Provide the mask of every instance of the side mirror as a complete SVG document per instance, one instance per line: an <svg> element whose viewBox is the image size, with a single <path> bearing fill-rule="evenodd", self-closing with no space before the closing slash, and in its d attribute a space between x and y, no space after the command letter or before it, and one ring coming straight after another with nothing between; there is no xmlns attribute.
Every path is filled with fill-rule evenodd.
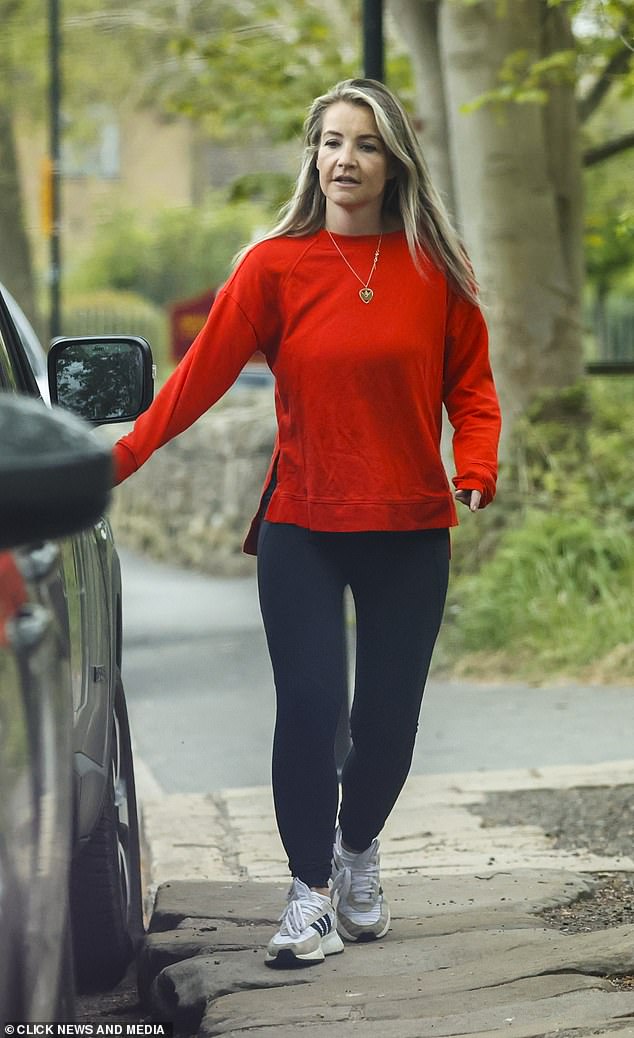
<svg viewBox="0 0 634 1038"><path fill-rule="evenodd" d="M112 484L112 464L110 452L84 423L59 409L53 412L39 401L3 392L0 396L0 538L0 551L37 541L69 535L96 522L106 508Z"/></svg>
<svg viewBox="0 0 634 1038"><path fill-rule="evenodd" d="M51 400L95 425L132 421L147 409L153 398L154 369L150 345L142 337L111 335L76 338L59 338L52 343L48 355L48 375Z"/></svg>

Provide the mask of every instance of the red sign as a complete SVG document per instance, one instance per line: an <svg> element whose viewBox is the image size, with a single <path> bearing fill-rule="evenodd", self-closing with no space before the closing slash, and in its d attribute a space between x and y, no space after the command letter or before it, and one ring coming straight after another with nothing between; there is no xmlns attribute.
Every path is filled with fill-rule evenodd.
<svg viewBox="0 0 634 1038"><path fill-rule="evenodd" d="M216 294L216 290L210 290L196 297L180 301L170 306L170 336L171 354L174 361L178 362L182 359L198 333L203 327Z"/></svg>
<svg viewBox="0 0 634 1038"><path fill-rule="evenodd" d="M199 332L203 327L216 296L218 290L210 290L198 296L172 304L169 309L170 319L170 336L171 356L177 364L184 356ZM265 359L262 352L258 351L250 358L250 363L264 363Z"/></svg>

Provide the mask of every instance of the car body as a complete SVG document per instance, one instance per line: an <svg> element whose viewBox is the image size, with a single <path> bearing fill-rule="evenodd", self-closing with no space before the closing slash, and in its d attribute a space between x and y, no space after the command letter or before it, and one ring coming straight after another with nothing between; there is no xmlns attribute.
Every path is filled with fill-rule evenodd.
<svg viewBox="0 0 634 1038"><path fill-rule="evenodd" d="M242 390L252 390L263 389L272 391L274 386L274 377L269 367L265 363L253 362L249 362L240 373L235 383L230 392L238 392Z"/></svg>
<svg viewBox="0 0 634 1038"><path fill-rule="evenodd" d="M0 287L0 1016L5 1020L43 1021L71 1018L75 980L82 989L111 987L123 975L143 929L138 829L130 736L121 677L122 595L120 569L110 526L103 514L112 481L110 454L86 424L50 404L51 398L82 414L88 407L86 388L99 387L98 399L90 402L92 424L134 419L151 399L151 353L143 340L118 336L57 341L47 356L17 303ZM111 372L119 383L108 398Z"/></svg>

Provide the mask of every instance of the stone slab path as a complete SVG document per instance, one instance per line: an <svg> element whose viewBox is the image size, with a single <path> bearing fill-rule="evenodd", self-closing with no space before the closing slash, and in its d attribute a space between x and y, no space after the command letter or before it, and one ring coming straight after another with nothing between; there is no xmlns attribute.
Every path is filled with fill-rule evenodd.
<svg viewBox="0 0 634 1038"><path fill-rule="evenodd" d="M522 1038L559 1034L590 1035L602 1029L634 1036L634 992L616 990L611 978L634 972L634 926L571 936L543 926L536 914L540 908L568 902L591 888L587 876L566 872L529 870L481 877L395 877L386 884L394 913L389 938L373 944L346 946L345 952L309 969L286 971L269 969L263 964L262 949L275 923L285 888L278 884L248 882L174 882L161 886L140 966L140 986L157 1019L172 1020L184 1034L217 1035L342 1038L359 1034L389 1038L507 1034Z"/></svg>
<svg viewBox="0 0 634 1038"><path fill-rule="evenodd" d="M571 868L573 872L634 871L634 858L599 857L581 848L573 853L554 848L554 841L536 826L483 828L476 809L489 792L533 789L561 789L588 786L598 787L634 783L634 760L581 767L561 766L503 771L410 776L381 838L382 873L387 876L407 873L411 868L424 875L468 873L483 870L518 868ZM226 879L289 880L285 858L275 825L271 792L268 787L245 787L205 795L179 794L143 797L142 815L151 885L155 887L168 880Z"/></svg>
<svg viewBox="0 0 634 1038"><path fill-rule="evenodd" d="M271 970L263 964L263 952L283 905L288 882L282 849L276 836L269 790L263 788L232 790L203 797L168 797L144 802L143 821L155 898L150 931L140 959L140 988L157 1019L172 1020L184 1035L229 1035L255 1038L375 1038L420 1038L467 1035L477 1038L589 1038L601 1035L634 1038L634 992L617 979L634 975L634 926L570 935L544 925L540 910L570 902L592 891L595 872L634 872L634 860L557 850L551 838L536 826L483 828L476 808L490 791L630 784L634 779L634 761L612 765L411 777L382 839L382 872L394 919L385 940L367 945L351 945L319 966L293 971Z"/></svg>

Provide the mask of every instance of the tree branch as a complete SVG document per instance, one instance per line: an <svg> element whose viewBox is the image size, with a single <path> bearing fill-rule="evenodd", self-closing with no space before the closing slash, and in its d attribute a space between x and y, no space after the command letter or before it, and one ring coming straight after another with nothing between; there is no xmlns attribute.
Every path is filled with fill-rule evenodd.
<svg viewBox="0 0 634 1038"><path fill-rule="evenodd" d="M583 153L582 162L585 168L595 165L617 154L634 147L634 131L588 149Z"/></svg>
<svg viewBox="0 0 634 1038"><path fill-rule="evenodd" d="M597 108L602 100L613 84L614 78L626 70L632 58L633 51L629 45L623 42L622 46L616 51L590 89L583 98L579 100L578 107L579 121L584 124Z"/></svg>

